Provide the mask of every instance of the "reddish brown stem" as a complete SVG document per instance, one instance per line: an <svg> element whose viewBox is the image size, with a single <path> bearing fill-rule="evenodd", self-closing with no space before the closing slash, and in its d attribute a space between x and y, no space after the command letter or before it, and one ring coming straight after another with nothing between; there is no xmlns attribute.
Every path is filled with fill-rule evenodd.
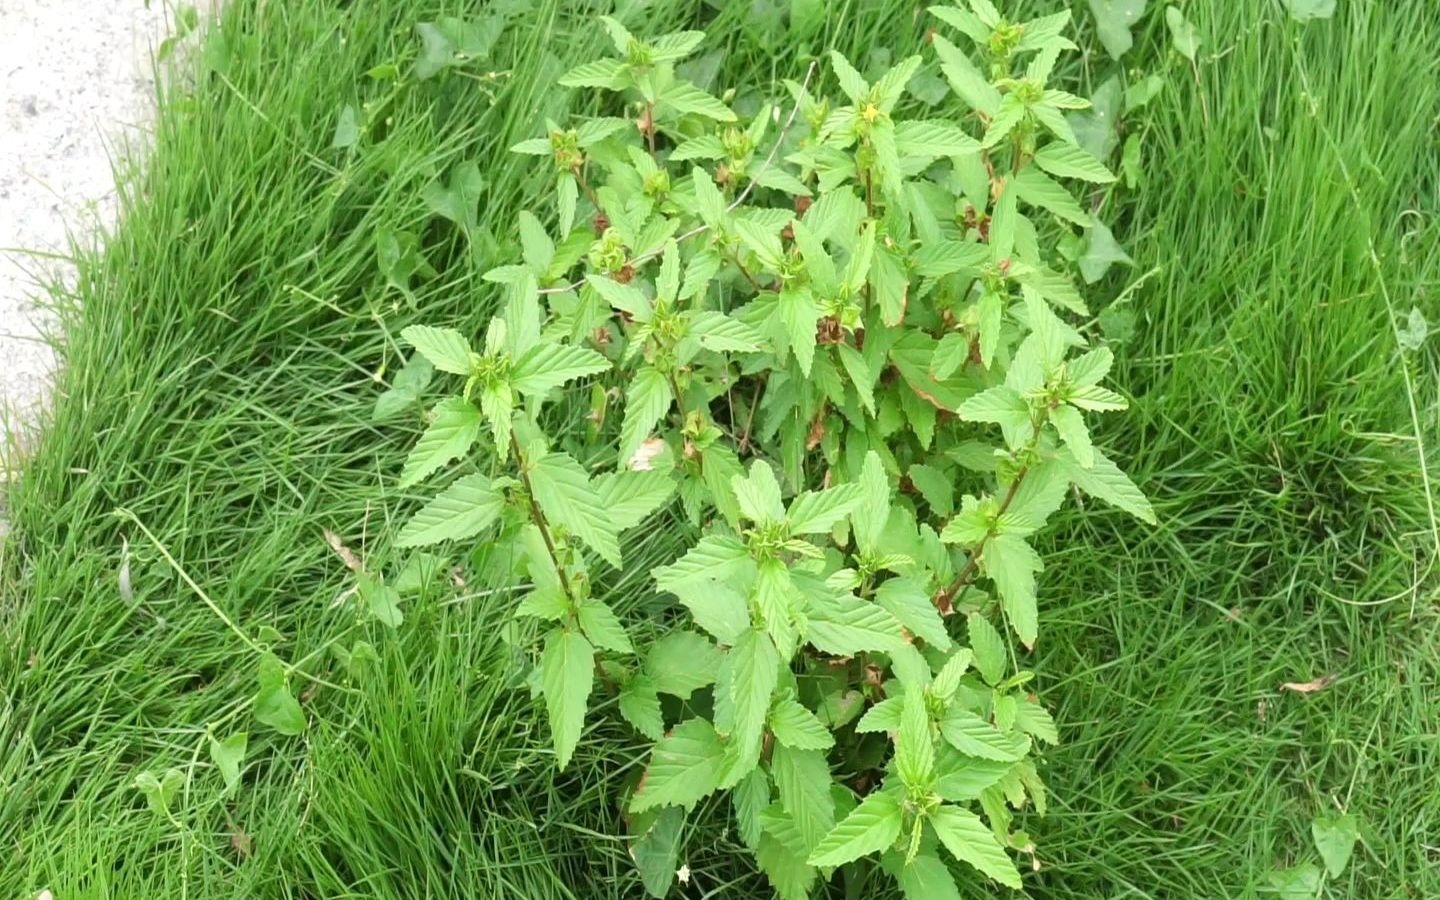
<svg viewBox="0 0 1440 900"><path fill-rule="evenodd" d="M951 583L935 597L936 607L942 609L952 605L957 593L974 582L979 559L989 538L988 535L978 541L972 549L966 563ZM1020 486L1029 470L1021 469L1016 475L1002 501L997 517L1004 514L1013 502Z"/></svg>

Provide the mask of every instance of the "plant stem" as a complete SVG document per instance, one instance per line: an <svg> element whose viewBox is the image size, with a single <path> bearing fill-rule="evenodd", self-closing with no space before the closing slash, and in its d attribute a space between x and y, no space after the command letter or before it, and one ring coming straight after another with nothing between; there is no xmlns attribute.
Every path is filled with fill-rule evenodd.
<svg viewBox="0 0 1440 900"><path fill-rule="evenodd" d="M532 484L525 466L525 461L517 439L512 431L510 437L511 447L517 461L517 470L526 493L532 520L541 534L545 546L554 566L563 589L571 605L573 613L578 601L570 583L564 567L560 560L545 517L534 496Z"/></svg>
<svg viewBox="0 0 1440 900"><path fill-rule="evenodd" d="M594 191L590 185L584 173L584 167L583 166L576 166L572 171L585 195L595 208L597 213L603 213L603 210Z"/></svg>
<svg viewBox="0 0 1440 900"><path fill-rule="evenodd" d="M654 105L655 104L651 103L646 106L645 121L646 124L645 133L648 145L649 153L653 161L657 161L655 140Z"/></svg>
<svg viewBox="0 0 1440 900"><path fill-rule="evenodd" d="M763 288L750 272L744 267L739 258L738 254L729 250L725 251L727 257L735 266L757 293L761 292Z"/></svg>
<svg viewBox="0 0 1440 900"><path fill-rule="evenodd" d="M742 454L748 452L752 430L756 414L768 381L762 372L761 379L749 409L743 431L739 438L737 445L737 451Z"/></svg>
<svg viewBox="0 0 1440 900"><path fill-rule="evenodd" d="M936 607L942 607L953 602L957 593L973 583L980 556L990 536L986 535L977 542L971 550L966 564L948 586L935 597ZM1018 471L1001 503L997 517L1004 514L1013 502L1020 486L1028 473L1028 467Z"/></svg>

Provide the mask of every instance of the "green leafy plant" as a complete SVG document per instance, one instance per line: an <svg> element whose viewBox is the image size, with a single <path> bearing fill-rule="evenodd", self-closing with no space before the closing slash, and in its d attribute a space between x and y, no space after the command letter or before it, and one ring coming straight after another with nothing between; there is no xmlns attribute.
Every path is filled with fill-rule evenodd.
<svg viewBox="0 0 1440 900"><path fill-rule="evenodd" d="M746 116L676 75L675 64L702 44L699 31L642 40L606 17L617 55L578 66L560 83L610 92L626 114L558 126L514 148L551 161L559 240L535 214L519 215L520 260L485 273L499 291L499 313L477 340L447 327L409 326L402 335L418 352L405 386L376 415L394 415L419 398L434 371L456 377L457 393L436 403L400 478L409 488L462 460L462 472L399 530L400 546L481 539L486 578L515 587L518 619L538 623L531 685L545 700L557 765L570 763L597 689L655 747L626 801L644 885L658 897L669 889L685 809L728 789L738 833L780 896L799 899L841 866L879 864L913 899L954 895L952 858L1005 886L1020 887L1022 875L1007 850L1032 850L1014 811L1047 806L1034 747L1058 738L1020 654L1040 637L1035 535L1073 489L1154 522L1145 496L1091 438L1087 415L1125 409L1126 400L1103 384L1113 357L1066 320L1089 313L1055 246L1096 223L1065 181L1105 185L1115 177L1080 145L1065 114L1089 103L1049 84L1070 14L1009 23L985 0L932 13L975 45L979 64L942 33L932 39L942 75L970 112L956 119L903 117L905 89L923 61L910 56L870 83L838 52L828 58L839 97L812 92L816 64L802 83L788 82L790 114L763 103ZM680 557L649 572L660 596L675 599L656 639L653 617L627 624L611 602L628 575L623 534L660 516L678 520L692 544Z"/></svg>

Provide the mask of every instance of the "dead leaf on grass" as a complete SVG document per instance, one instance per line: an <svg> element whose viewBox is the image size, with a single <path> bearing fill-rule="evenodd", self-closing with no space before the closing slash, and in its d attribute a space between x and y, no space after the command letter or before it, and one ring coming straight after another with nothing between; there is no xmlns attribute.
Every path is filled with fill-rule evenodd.
<svg viewBox="0 0 1440 900"><path fill-rule="evenodd" d="M341 559L345 566L353 572L360 572L363 568L361 561L350 549L339 535L327 529L322 529L323 536L327 544Z"/></svg>
<svg viewBox="0 0 1440 900"><path fill-rule="evenodd" d="M1323 690L1333 684L1337 676L1329 673L1306 682L1286 682L1281 685L1280 689L1302 694L1314 693Z"/></svg>
<svg viewBox="0 0 1440 900"><path fill-rule="evenodd" d="M250 835L237 825L232 824L229 838L229 842L237 857L242 860L249 859L253 853L253 839Z"/></svg>
<svg viewBox="0 0 1440 900"><path fill-rule="evenodd" d="M651 437L644 440L634 453L628 462L628 468L632 471L651 471L653 467L653 460L665 449L665 443L661 438Z"/></svg>

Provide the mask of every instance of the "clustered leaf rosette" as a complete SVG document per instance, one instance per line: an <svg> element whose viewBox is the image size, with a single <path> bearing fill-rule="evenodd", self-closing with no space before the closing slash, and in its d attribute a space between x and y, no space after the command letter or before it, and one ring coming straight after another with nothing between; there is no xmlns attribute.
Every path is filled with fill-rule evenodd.
<svg viewBox="0 0 1440 900"><path fill-rule="evenodd" d="M870 83L838 52L828 58L838 97L789 81L791 114L763 103L744 116L678 75L676 65L703 42L699 31L643 40L604 17L616 54L575 68L560 83L614 93L616 115L559 126L514 148L553 161L558 239L529 211L518 217L520 260L484 274L500 291L499 313L476 344L456 330L413 325L402 333L418 354L417 394L434 370L458 377L459 393L437 403L400 479L407 488L464 459L464 470L399 531L400 546L484 538L483 578L518 590L517 617L542 623L531 684L546 704L557 764L565 768L578 744L597 679L624 720L656 744L626 803L644 885L663 897L676 864L678 821L701 800L728 789L738 834L780 897L804 898L837 868L873 856L911 899L956 896L954 860L1009 888L1022 883L1010 850L1034 852L1014 813L1047 805L1033 750L1058 736L1007 633L1029 648L1040 635L1036 577L1043 563L1029 540L1075 489L1153 522L1146 497L1092 441L1086 415L1124 409L1126 400L1103 384L1113 357L1072 323L1088 309L1054 245L1096 224L1064 180L1103 185L1115 177L1076 143L1065 114L1087 103L1050 85L1070 14L1010 23L986 0L931 11L974 44L979 64L941 33L932 40L941 71L968 112L948 118L906 118L905 87L925 62L909 56ZM649 574L675 608L648 646L606 600L626 572L622 534L659 515L687 524L690 548Z"/></svg>

